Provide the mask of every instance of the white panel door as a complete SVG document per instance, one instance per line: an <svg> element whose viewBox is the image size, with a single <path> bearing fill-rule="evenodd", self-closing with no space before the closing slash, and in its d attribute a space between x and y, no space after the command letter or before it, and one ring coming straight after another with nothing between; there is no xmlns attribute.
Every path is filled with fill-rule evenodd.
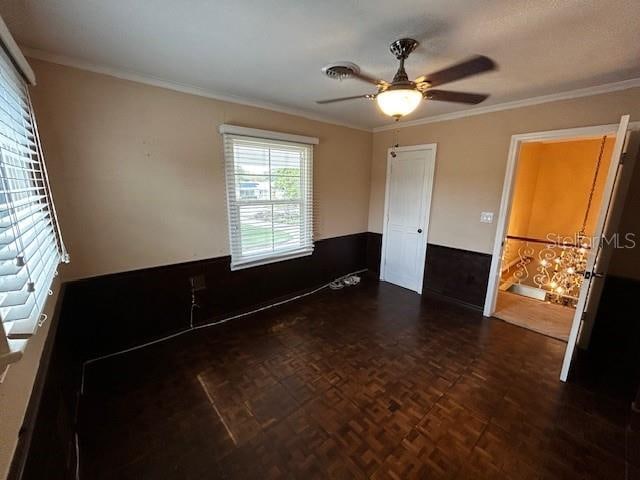
<svg viewBox="0 0 640 480"><path fill-rule="evenodd" d="M424 269L429 212L435 160L435 144L434 145L397 148L395 157L390 154L388 160L386 200L385 205L385 226L383 236L383 249L380 279L421 293Z"/></svg>
<svg viewBox="0 0 640 480"><path fill-rule="evenodd" d="M625 192L618 188L622 165L621 161L626 141L629 122L629 115L624 115L621 119L618 129L606 181L603 189L602 202L592 241L592 246L587 263L585 277L581 287L561 371L561 381L567 381L578 337L584 320L590 316L594 315L599 303L604 277L610 256L610 249L602 249L605 245L604 240L605 233L611 234L615 229L615 218L620 207L618 204L621 200Z"/></svg>

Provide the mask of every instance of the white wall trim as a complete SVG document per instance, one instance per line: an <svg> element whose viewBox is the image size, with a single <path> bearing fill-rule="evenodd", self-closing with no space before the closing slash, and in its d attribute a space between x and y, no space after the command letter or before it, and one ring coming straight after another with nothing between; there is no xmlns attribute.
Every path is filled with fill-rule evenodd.
<svg viewBox="0 0 640 480"><path fill-rule="evenodd" d="M484 107L478 107L457 112L448 113L404 122L400 121L393 124L373 128L374 133L391 130L456 119L506 110L519 108L557 101L577 98L613 92L633 88L640 87L640 77L627 80L579 89L525 99L491 105Z"/></svg>
<svg viewBox="0 0 640 480"><path fill-rule="evenodd" d="M31 67L22 52L20 48L15 41L8 28L1 16L0 17L0 40L7 50L9 55L13 60L26 80L32 85L36 85L36 77Z"/></svg>
<svg viewBox="0 0 640 480"><path fill-rule="evenodd" d="M315 145L319 144L319 139L316 137L311 137L286 133L252 128L238 126L227 124L221 124L219 127L219 133L252 137L275 140L278 140L304 144Z"/></svg>
<svg viewBox="0 0 640 480"><path fill-rule="evenodd" d="M211 90L190 85L165 80L158 78L116 68L94 64L86 61L62 55L55 54L40 50L22 46L22 50L27 57L45 61L51 63L62 65L126 80L198 96L231 103L269 110L276 112L295 116L311 120L358 130L367 132L371 132L370 128L339 121L331 117L313 114L306 111L277 105L252 99L237 96L221 94Z"/></svg>

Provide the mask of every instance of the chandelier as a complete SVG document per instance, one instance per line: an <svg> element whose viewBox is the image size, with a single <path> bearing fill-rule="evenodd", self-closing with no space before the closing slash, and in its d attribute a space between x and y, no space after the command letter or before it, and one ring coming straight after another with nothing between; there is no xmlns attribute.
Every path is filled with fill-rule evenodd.
<svg viewBox="0 0 640 480"><path fill-rule="evenodd" d="M579 246L566 244L546 246L541 249L538 255L539 260L533 280L538 287L547 291L547 300L554 303L575 307L586 269L588 253L590 247L583 237L583 242ZM559 253L555 250L559 248Z"/></svg>

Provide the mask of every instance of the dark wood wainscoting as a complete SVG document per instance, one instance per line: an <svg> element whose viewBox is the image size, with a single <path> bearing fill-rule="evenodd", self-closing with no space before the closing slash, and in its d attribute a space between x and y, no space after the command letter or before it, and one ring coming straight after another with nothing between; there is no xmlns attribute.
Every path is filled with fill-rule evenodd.
<svg viewBox="0 0 640 480"><path fill-rule="evenodd" d="M370 273L376 275L374 276L379 279L381 258L382 242L382 234L372 232L368 232L367 235L366 258L367 267Z"/></svg>
<svg viewBox="0 0 640 480"><path fill-rule="evenodd" d="M427 250L423 291L431 291L474 307L481 309L484 304L491 263L492 255L432 244L428 244Z"/></svg>
<svg viewBox="0 0 640 480"><path fill-rule="evenodd" d="M83 361L140 344L186 328L190 325L191 277L202 276L206 288L195 293L199 308L194 309L194 324L201 324L245 311L313 289L345 274L367 268L367 232L316 241L313 254L309 256L236 271L230 271L230 256L115 274L66 283L59 299L59 314L50 338L49 352L42 362L36 387L30 401L30 405L10 474L10 480L39 480L45 478L75 479L75 424Z"/></svg>
<svg viewBox="0 0 640 480"><path fill-rule="evenodd" d="M200 324L245 311L319 286L337 277L366 267L366 232L316 241L313 255L240 270L230 271L230 256L116 274L72 282L67 287L66 302L72 303L73 321L82 332L82 342L86 357L98 356L143 343L188 327L190 322L191 288L190 277L202 276L206 289L196 292L196 301L199 307L194 309L194 325Z"/></svg>
<svg viewBox="0 0 640 480"><path fill-rule="evenodd" d="M443 296L460 303L479 309L483 308L491 263L492 255L432 244L428 244L425 265L423 288L423 293L433 293ZM367 268L379 276L382 244L382 234L369 232L367 238Z"/></svg>

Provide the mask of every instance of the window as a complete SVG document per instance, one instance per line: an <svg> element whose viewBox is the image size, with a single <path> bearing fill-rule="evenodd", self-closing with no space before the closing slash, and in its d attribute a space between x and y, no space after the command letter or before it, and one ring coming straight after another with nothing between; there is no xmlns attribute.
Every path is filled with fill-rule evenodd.
<svg viewBox="0 0 640 480"><path fill-rule="evenodd" d="M229 126L221 126L224 136L230 243L233 270L311 254L313 250L312 229L312 144L299 141L318 141L313 139ZM270 138L247 135L270 135Z"/></svg>
<svg viewBox="0 0 640 480"><path fill-rule="evenodd" d="M42 311L59 262L68 259L59 232L40 146L27 86L6 52L0 47L0 320L0 368L20 358L28 339L36 330L43 320Z"/></svg>

